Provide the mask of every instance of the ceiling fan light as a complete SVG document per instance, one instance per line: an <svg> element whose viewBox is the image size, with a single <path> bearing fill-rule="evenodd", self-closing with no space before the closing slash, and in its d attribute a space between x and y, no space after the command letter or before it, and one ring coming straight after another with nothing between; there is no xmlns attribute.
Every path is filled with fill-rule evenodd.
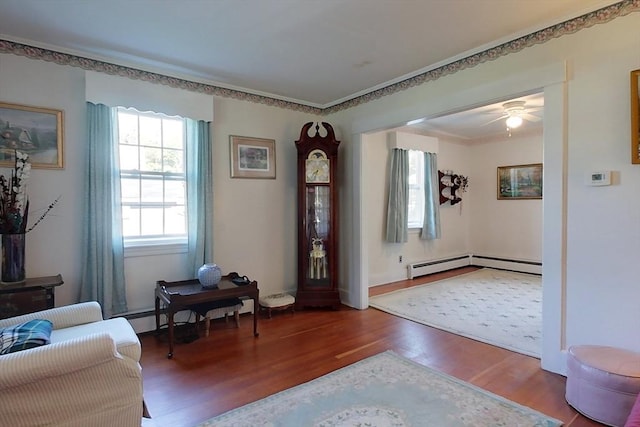
<svg viewBox="0 0 640 427"><path fill-rule="evenodd" d="M508 128L513 129L517 128L522 125L523 121L523 119L519 116L512 115L506 119L506 124Z"/></svg>
<svg viewBox="0 0 640 427"><path fill-rule="evenodd" d="M420 123L424 122L427 119L425 118L421 118L417 119L411 120L406 123L407 126L409 126Z"/></svg>

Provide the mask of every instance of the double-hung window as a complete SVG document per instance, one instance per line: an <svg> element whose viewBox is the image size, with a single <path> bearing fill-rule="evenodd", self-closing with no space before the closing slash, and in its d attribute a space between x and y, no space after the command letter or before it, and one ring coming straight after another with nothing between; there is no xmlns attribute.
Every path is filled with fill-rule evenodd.
<svg viewBox="0 0 640 427"><path fill-rule="evenodd" d="M424 154L422 151L410 150L408 152L409 165L408 180L408 208L407 225L409 229L416 228L422 228L424 219L425 196L424 185Z"/></svg>
<svg viewBox="0 0 640 427"><path fill-rule="evenodd" d="M187 243L187 214L185 152L185 129L184 120L179 117L170 117L159 113L140 112L134 109L118 107L118 132L123 235L125 247L176 244Z"/></svg>

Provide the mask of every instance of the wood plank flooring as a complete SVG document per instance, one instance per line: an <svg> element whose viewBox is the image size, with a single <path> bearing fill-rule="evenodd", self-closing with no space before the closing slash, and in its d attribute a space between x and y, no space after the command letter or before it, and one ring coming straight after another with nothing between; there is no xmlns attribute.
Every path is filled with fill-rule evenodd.
<svg viewBox="0 0 640 427"><path fill-rule="evenodd" d="M142 426L167 427L193 426L211 417L315 378L380 352L391 350L401 355L561 420L569 427L592 427L601 425L580 415L564 399L565 377L541 370L538 359L516 353L393 316L375 309L357 310L344 306L339 310L310 309L303 311L274 313L272 319L261 317L259 323L260 337L253 338L251 315L241 316L239 329L232 321L216 320L212 323L210 335L189 343L176 342L173 360L166 358L168 348L165 338L150 333L141 335L145 401L152 417ZM372 288L371 295L445 278L473 270L465 268Z"/></svg>

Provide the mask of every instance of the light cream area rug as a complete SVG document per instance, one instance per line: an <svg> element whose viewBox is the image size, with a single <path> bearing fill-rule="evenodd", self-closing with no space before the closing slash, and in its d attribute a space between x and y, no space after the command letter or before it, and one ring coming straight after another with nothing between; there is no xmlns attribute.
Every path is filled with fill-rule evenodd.
<svg viewBox="0 0 640 427"><path fill-rule="evenodd" d="M540 357L542 320L542 287L541 276L486 268L456 277L396 291L370 298L369 303L371 307L423 324L531 356Z"/></svg>
<svg viewBox="0 0 640 427"><path fill-rule="evenodd" d="M393 427L462 427L466 426L485 427L559 427L562 423L541 413L481 389L471 384L431 369L388 351L360 361L308 382L262 399L203 422L197 427L354 427L358 426Z"/></svg>

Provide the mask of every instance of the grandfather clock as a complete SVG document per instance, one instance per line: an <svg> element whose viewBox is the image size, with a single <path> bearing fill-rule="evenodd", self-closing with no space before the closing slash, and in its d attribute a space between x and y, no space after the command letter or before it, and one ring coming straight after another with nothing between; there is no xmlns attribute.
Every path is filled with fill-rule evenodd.
<svg viewBox="0 0 640 427"><path fill-rule="evenodd" d="M337 283L338 275L338 200L336 179L338 148L340 141L336 141L332 125L322 121L322 126L326 132L326 136L320 136L320 124L315 124L315 133L312 137L309 133L314 123L310 122L304 125L301 131L299 140L296 141L298 167L298 286L296 300L296 308L302 308L310 306L321 307L329 306L335 309L339 308L340 300Z"/></svg>

